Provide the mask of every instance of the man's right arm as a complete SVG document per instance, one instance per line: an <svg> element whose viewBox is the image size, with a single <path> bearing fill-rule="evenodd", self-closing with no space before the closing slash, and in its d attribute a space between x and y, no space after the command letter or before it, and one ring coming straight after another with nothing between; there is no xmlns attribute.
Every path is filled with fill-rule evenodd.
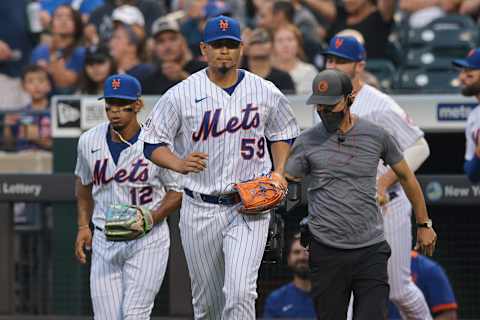
<svg viewBox="0 0 480 320"><path fill-rule="evenodd" d="M206 153L196 152L191 153L184 159L179 158L175 153L173 153L167 145L159 145L152 151L149 157L146 155L148 159L157 165L161 167L169 169L177 172L182 174L186 174L192 172L196 173L202 171L206 168L206 161L208 157Z"/></svg>
<svg viewBox="0 0 480 320"><path fill-rule="evenodd" d="M186 174L190 172L198 172L203 170L206 166L203 160L207 158L205 153L193 153L189 155L184 159L179 158L172 150L174 145L175 138L181 128L181 116L177 106L171 99L172 93L168 92L158 100L151 113L148 117L142 130L139 139L144 142L144 156L158 166L172 170L182 174Z"/></svg>
<svg viewBox="0 0 480 320"><path fill-rule="evenodd" d="M77 209L78 213L77 222L78 227L81 228L89 225L92 216L94 204L93 198L91 193L92 191L92 184L87 185L83 185L80 178L78 176L76 179L76 184L75 188L77 201Z"/></svg>
<svg viewBox="0 0 480 320"><path fill-rule="evenodd" d="M84 249L91 248L92 244L92 234L89 226L91 219L94 207L94 203L92 195L92 184L87 185L83 185L80 178L78 176L76 179L76 189L75 187L77 202L77 212L78 210L77 223L78 229L77 236L75 244L75 254L79 263L86 264L86 255Z"/></svg>

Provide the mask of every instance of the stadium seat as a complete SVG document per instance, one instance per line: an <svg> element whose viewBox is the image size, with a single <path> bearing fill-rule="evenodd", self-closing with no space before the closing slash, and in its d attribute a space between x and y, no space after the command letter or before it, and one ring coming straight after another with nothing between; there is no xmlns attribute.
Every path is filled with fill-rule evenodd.
<svg viewBox="0 0 480 320"><path fill-rule="evenodd" d="M404 91L419 93L457 93L459 89L458 71L451 69L444 69L440 68L436 69L414 68L403 68L399 74L399 78L397 84L397 88Z"/></svg>
<svg viewBox="0 0 480 320"><path fill-rule="evenodd" d="M449 48L457 48L461 47L467 50L475 46L478 36L478 30L474 22L469 16L453 15L447 15L447 16L436 19L426 26L422 28L411 28L403 35L405 36L401 44L408 48L423 47L427 46L433 48L442 48L442 50Z"/></svg>
<svg viewBox="0 0 480 320"><path fill-rule="evenodd" d="M463 47L451 48L447 50L440 48L422 47L424 48L415 48L409 49L404 56L404 60L403 67L425 67L429 69L452 68L452 64L451 63L453 59L464 56L468 53L468 49Z"/></svg>
<svg viewBox="0 0 480 320"><path fill-rule="evenodd" d="M386 49L386 58L390 60L395 64L393 65L399 66L403 64L404 60L404 52L399 41L393 36L389 37L389 41L387 42ZM367 60L368 58L368 53L367 55Z"/></svg>
<svg viewBox="0 0 480 320"><path fill-rule="evenodd" d="M367 59L366 70L374 75L378 80L382 89L389 90L393 87L393 83L395 79L396 70L394 64L390 60L384 59Z"/></svg>

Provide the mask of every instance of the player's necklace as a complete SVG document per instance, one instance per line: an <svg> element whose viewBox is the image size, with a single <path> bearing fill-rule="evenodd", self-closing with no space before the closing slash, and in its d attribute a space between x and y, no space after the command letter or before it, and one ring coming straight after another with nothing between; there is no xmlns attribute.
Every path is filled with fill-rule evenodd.
<svg viewBox="0 0 480 320"><path fill-rule="evenodd" d="M115 130L112 125L111 130L112 128L112 130L118 137L122 142L126 144L130 147L133 145L128 141L129 140L124 139L122 135L116 130ZM139 123L140 128L143 128L143 124L141 123Z"/></svg>
<svg viewBox="0 0 480 320"><path fill-rule="evenodd" d="M113 132L114 132L123 143L125 143L131 147L132 145L129 141L123 138L121 134L112 127Z"/></svg>

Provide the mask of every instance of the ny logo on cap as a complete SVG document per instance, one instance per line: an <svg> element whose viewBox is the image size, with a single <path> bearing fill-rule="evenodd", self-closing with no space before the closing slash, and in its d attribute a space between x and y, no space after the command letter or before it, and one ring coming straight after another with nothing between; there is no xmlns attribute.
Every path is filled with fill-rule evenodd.
<svg viewBox="0 0 480 320"><path fill-rule="evenodd" d="M113 80L112 81L112 88L115 90L119 88L120 88L120 79L115 79Z"/></svg>
<svg viewBox="0 0 480 320"><path fill-rule="evenodd" d="M229 28L229 24L228 21L221 19L223 20L220 20L219 24L219 28L223 31L225 31Z"/></svg>
<svg viewBox="0 0 480 320"><path fill-rule="evenodd" d="M344 41L343 39L339 38L338 37L335 41L335 46L337 49L342 46L342 45Z"/></svg>
<svg viewBox="0 0 480 320"><path fill-rule="evenodd" d="M326 92L328 89L328 82L325 80L323 80L319 82L318 87L319 92Z"/></svg>

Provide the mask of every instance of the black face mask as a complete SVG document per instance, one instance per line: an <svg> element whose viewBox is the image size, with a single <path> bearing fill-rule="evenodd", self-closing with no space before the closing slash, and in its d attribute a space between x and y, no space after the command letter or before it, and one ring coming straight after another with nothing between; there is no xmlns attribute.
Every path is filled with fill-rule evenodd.
<svg viewBox="0 0 480 320"><path fill-rule="evenodd" d="M345 110L341 110L343 111L335 112L325 112L317 111L318 114L322 121L322 123L327 131L327 132L332 133L333 133L337 132L345 114Z"/></svg>

